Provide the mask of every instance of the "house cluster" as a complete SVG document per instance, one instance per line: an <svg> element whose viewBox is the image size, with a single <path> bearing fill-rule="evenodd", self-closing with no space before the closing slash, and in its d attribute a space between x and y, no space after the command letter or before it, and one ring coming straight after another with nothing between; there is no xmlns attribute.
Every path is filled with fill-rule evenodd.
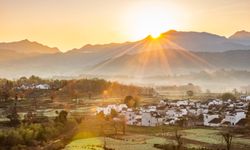
<svg viewBox="0 0 250 150"><path fill-rule="evenodd" d="M24 84L16 88L19 89L25 89L23 90L32 89L37 89L46 90L50 89L50 85L46 84L30 84L24 85Z"/></svg>
<svg viewBox="0 0 250 150"><path fill-rule="evenodd" d="M207 126L211 126L215 127L222 126L244 126L246 123L246 119L248 110L249 100L245 99L244 99L233 101L229 99L230 100L225 101L219 100L214 100L209 102L208 105L208 113L204 114L204 125Z"/></svg>
<svg viewBox="0 0 250 150"><path fill-rule="evenodd" d="M126 120L126 124L130 125L145 126L171 125L178 124L186 125L190 126L194 125L215 126L235 126L241 124L245 120L248 107L248 101L244 100L231 101L231 100L224 101L219 99L212 99L205 102L194 101L186 100L176 100L172 101L168 100L161 100L158 104L152 105L145 105L141 107L137 108L129 108L124 104L115 104L109 105L105 107L97 107L96 114L102 112L106 115L110 114L112 109L116 110L120 115L125 116Z"/></svg>

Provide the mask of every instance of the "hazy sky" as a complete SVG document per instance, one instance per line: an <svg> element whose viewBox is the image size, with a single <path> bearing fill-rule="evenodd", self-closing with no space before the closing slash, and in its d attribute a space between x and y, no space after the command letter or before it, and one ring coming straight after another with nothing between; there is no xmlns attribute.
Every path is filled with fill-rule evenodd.
<svg viewBox="0 0 250 150"><path fill-rule="evenodd" d="M250 0L163 0L161 1L153 0L67 0L0 0L0 41L15 41L24 39L28 39L32 41L36 41L53 47L55 46L64 51L74 48L78 48L88 43L95 44L130 41L137 40L151 34L156 34L172 29L190 31L204 31L218 34L228 36L239 30L246 30L250 31Z"/></svg>

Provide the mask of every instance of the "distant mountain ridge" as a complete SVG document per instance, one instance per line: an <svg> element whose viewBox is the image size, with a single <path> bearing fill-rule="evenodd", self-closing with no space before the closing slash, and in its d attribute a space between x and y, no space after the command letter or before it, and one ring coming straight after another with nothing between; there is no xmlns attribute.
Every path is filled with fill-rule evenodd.
<svg viewBox="0 0 250 150"><path fill-rule="evenodd" d="M241 44L248 45L249 47L250 43L250 32L248 32L244 30L240 31L239 31L235 33L231 36L228 38L236 42Z"/></svg>
<svg viewBox="0 0 250 150"><path fill-rule="evenodd" d="M26 39L24 40L13 42L8 42L0 43L0 50L11 50L20 53L32 53L47 54L51 54L60 52L61 51L57 48L51 48L49 47L36 42L32 42Z"/></svg>
<svg viewBox="0 0 250 150"><path fill-rule="evenodd" d="M0 43L0 68L1 66L0 76L7 77L28 76L33 74L43 76L88 74L93 75L122 76L154 76L174 74L179 74L202 70L223 69L241 69L250 70L250 46L246 44L242 44L238 39L248 38L248 33L236 33L229 38L205 32L183 32L171 30L162 34L160 38L155 39L150 36L138 41L121 43L114 43L98 45L86 45L78 49L73 49L64 53L60 52L58 48L52 48L35 42L31 42L28 40L24 40L16 42Z"/></svg>
<svg viewBox="0 0 250 150"><path fill-rule="evenodd" d="M162 38L164 38L178 46L180 48L196 52L220 52L234 50L250 50L250 46L245 43L243 45L242 42L234 38L232 38L233 35L229 38L222 36L205 32L188 32L171 30L161 34ZM116 43L97 45L89 45L91 44L86 45L81 48L68 51L69 52L82 52L88 50L101 51L99 50L105 49L119 47L130 44L135 44L143 40L145 40L149 38L151 36L147 36L146 38L139 41L133 42L120 43ZM247 38L246 41L249 38L245 36L241 39ZM173 49L177 49L172 47L173 48L169 47L167 48ZM238 32L234 33L237 34Z"/></svg>
<svg viewBox="0 0 250 150"><path fill-rule="evenodd" d="M205 32L183 32L173 31L169 31L165 33L163 33L163 35L164 37L184 48L190 51L199 52L220 52L232 50L249 50L250 48L250 46L247 46L237 42L237 41L230 39L226 38L226 37L213 34Z"/></svg>

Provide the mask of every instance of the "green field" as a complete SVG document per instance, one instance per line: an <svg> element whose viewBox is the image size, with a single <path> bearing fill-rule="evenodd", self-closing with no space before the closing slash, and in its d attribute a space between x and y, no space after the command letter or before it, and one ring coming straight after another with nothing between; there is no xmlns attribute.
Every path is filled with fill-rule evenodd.
<svg viewBox="0 0 250 150"><path fill-rule="evenodd" d="M140 135L135 135L131 136L124 136L121 138L113 139L115 138L111 138L105 137L106 145L108 148L112 148L118 150L135 150L133 149L140 150L149 150L156 149L152 146L155 144L159 144L166 143L166 141L164 138L148 136ZM103 149L102 147L104 142L104 138L102 137L93 137L95 138L91 138L76 140L72 142L68 145L66 146L65 150L77 150L81 149L90 150L96 149L95 150Z"/></svg>
<svg viewBox="0 0 250 150"><path fill-rule="evenodd" d="M221 131L217 129L189 129L187 130L183 130L183 138L200 142L217 145L224 144L223 138L222 137L220 133ZM234 135L233 139L232 144L234 148L250 149L250 138L248 137L239 137L242 135Z"/></svg>
<svg viewBox="0 0 250 150"><path fill-rule="evenodd" d="M106 133L109 133L109 136L105 138L99 134L98 133L99 129L97 126L93 126L89 127L87 124L82 124L80 131L76 134L72 140L72 142L68 144L65 148L67 150L73 150L86 149L97 150L102 149L104 143L104 139L105 139L107 148L112 148L116 150L125 150L130 149L143 150L147 150L156 149L152 146L155 144L175 144L174 136L174 132L176 127L167 126L155 127L148 127L128 126L126 130L126 135L123 135L120 133L117 135L112 134L112 129L106 130ZM221 129L203 128L197 128L195 129L179 129L179 133L182 134L182 138L183 140L184 146L189 147L194 147L199 148L203 147L212 148L224 148L225 144L221 135L220 136ZM244 138L239 135L235 135L233 139L233 143L232 147L235 148L243 150L248 150L250 147L250 139L245 137Z"/></svg>

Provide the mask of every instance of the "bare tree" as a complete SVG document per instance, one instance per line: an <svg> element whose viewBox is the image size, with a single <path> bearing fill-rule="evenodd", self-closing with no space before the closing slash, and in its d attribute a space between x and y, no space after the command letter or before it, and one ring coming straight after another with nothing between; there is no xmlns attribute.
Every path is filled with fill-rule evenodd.
<svg viewBox="0 0 250 150"><path fill-rule="evenodd" d="M178 133L178 131L176 128L175 133L175 139L177 143L177 150L180 150L183 144L182 138L182 134Z"/></svg>
<svg viewBox="0 0 250 150"><path fill-rule="evenodd" d="M123 135L127 134L126 133L126 119L124 115L122 118L122 127Z"/></svg>
<svg viewBox="0 0 250 150"><path fill-rule="evenodd" d="M118 131L118 126L117 121L113 121L113 124L112 124L115 130L115 135L117 135Z"/></svg>
<svg viewBox="0 0 250 150"><path fill-rule="evenodd" d="M231 148L232 143L233 135L228 132L224 133L221 133L222 136L224 141L225 141L226 145L226 149L228 150L232 149Z"/></svg>

